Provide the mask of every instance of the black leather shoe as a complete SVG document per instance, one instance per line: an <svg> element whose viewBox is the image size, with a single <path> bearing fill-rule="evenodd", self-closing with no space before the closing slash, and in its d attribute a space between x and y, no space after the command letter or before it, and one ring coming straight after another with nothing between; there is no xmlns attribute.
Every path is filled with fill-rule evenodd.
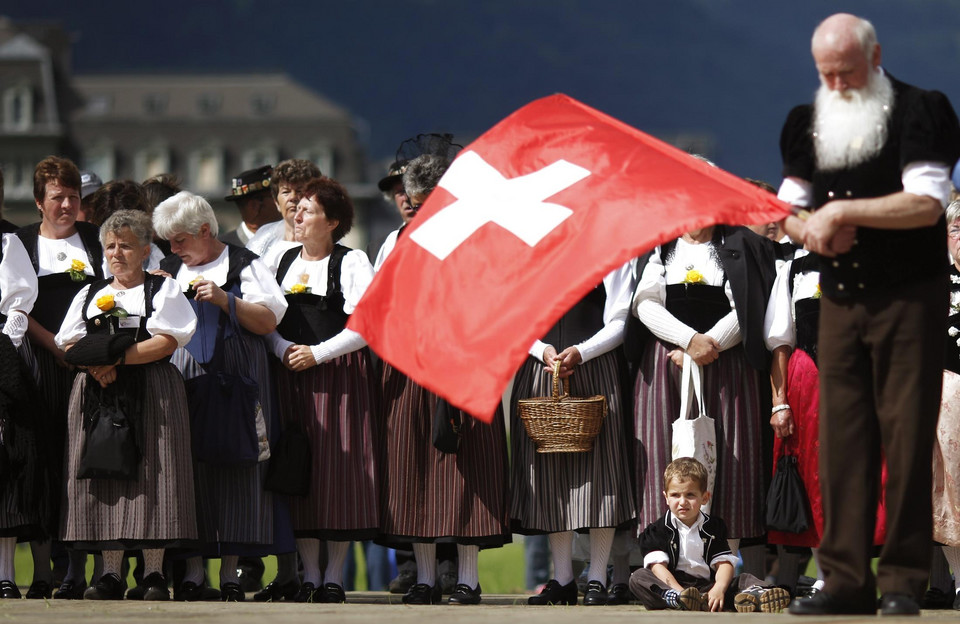
<svg viewBox="0 0 960 624"><path fill-rule="evenodd" d="M928 610L951 609L954 601L954 596L951 596L937 588L929 588L926 592L922 601L922 608Z"/></svg>
<svg viewBox="0 0 960 624"><path fill-rule="evenodd" d="M0 581L0 598L5 599L21 599L22 596L16 584L8 580Z"/></svg>
<svg viewBox="0 0 960 624"><path fill-rule="evenodd" d="M448 600L448 604L461 605L475 605L480 603L481 599L481 588L479 584L474 589L465 584L457 584L454 589Z"/></svg>
<svg viewBox="0 0 960 624"><path fill-rule="evenodd" d="M346 602L345 593L343 587L334 583L326 583L320 591L322 592L322 598L315 601L320 602L336 604L341 604Z"/></svg>
<svg viewBox="0 0 960 624"><path fill-rule="evenodd" d="M294 595L292 599L293 602L302 603L308 603L319 602L320 597L317 593L317 588L313 583L307 582L299 586L298 590Z"/></svg>
<svg viewBox="0 0 960 624"><path fill-rule="evenodd" d="M413 570L400 570L397 577L391 580L388 586L388 592L395 594L404 594L417 583L417 573L415 569Z"/></svg>
<svg viewBox="0 0 960 624"><path fill-rule="evenodd" d="M88 587L84 594L84 600L122 600L124 595L124 585L117 575L112 573L103 575L94 586Z"/></svg>
<svg viewBox="0 0 960 624"><path fill-rule="evenodd" d="M577 605L578 593L576 580L572 581L566 585L561 586L555 579L551 579L544 587L539 595L528 597L528 605Z"/></svg>
<svg viewBox="0 0 960 624"><path fill-rule="evenodd" d="M82 600L87 586L85 581L80 581L64 580L53 597L55 599Z"/></svg>
<svg viewBox="0 0 960 624"><path fill-rule="evenodd" d="M26 596L27 599L47 599L51 598L52 590L50 583L41 580L37 580L32 583L28 589Z"/></svg>
<svg viewBox="0 0 960 624"><path fill-rule="evenodd" d="M607 605L613 606L630 604L629 603L632 598L632 595L627 584L623 583L619 583L613 585L610 589L607 601Z"/></svg>
<svg viewBox="0 0 960 624"><path fill-rule="evenodd" d="M586 592L584 593L583 604L586 606L591 606L606 605L608 601L608 592L605 586L599 581L593 580L595 581L589 581Z"/></svg>
<svg viewBox="0 0 960 624"><path fill-rule="evenodd" d="M191 581L183 581L179 587L175 588L173 597L175 601L187 601L191 602L206 601L219 601L221 595L219 590L210 587L204 582L199 585Z"/></svg>
<svg viewBox="0 0 960 624"><path fill-rule="evenodd" d="M864 601L860 602L838 599L825 592L821 591L811 597L793 600L788 607L788 612L793 615L875 615L877 606L871 601Z"/></svg>
<svg viewBox="0 0 960 624"><path fill-rule="evenodd" d="M297 594L301 584L298 581L294 580L281 584L275 581L271 582L261 590L253 594L253 600L257 602L278 602L282 600L291 601Z"/></svg>
<svg viewBox="0 0 960 624"><path fill-rule="evenodd" d="M239 583L233 582L222 583L220 589L221 601L226 602L242 602L246 599L244 593Z"/></svg>
<svg viewBox="0 0 960 624"><path fill-rule="evenodd" d="M919 615L920 608L916 600L911 596L900 594L884 594L881 599L881 615L887 616L890 615Z"/></svg>
<svg viewBox="0 0 960 624"><path fill-rule="evenodd" d="M442 593L439 585L431 586L426 584L418 583L409 589L407 593L403 595L402 602L405 604L427 605L434 604L440 604Z"/></svg>

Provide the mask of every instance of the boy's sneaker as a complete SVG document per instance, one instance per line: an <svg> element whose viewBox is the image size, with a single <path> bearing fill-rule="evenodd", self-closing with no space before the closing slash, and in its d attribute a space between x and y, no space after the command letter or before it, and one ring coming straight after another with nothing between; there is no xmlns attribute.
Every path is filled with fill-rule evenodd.
<svg viewBox="0 0 960 624"><path fill-rule="evenodd" d="M700 612L698 611L709 611L709 604L707 600L696 587L688 587L679 592L677 600L680 610Z"/></svg>
<svg viewBox="0 0 960 624"><path fill-rule="evenodd" d="M790 595L788 591L779 587L766 588L758 586L752 586L737 594L734 600L734 605L737 611L743 613L748 612L779 613L789 605Z"/></svg>

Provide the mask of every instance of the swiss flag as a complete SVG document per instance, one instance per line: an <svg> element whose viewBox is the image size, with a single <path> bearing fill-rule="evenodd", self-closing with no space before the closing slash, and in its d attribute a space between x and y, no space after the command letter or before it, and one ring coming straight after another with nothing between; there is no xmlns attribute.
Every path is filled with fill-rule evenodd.
<svg viewBox="0 0 960 624"><path fill-rule="evenodd" d="M482 420L490 420L513 373L522 363L531 345L612 269L683 232L719 223L742 224L779 220L791 210L769 193L566 96L553 95L524 106L467 146L459 155L402 236L348 322L382 358L426 388Z"/></svg>

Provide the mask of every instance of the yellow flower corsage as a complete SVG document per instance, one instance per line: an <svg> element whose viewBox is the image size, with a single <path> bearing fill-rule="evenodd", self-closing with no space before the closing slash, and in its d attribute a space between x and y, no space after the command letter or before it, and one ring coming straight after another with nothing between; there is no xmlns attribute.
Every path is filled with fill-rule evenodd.
<svg viewBox="0 0 960 624"><path fill-rule="evenodd" d="M817 299L821 298L822 294L821 284L820 286L819 282L816 287L816 289L813 295L812 296L813 299Z"/></svg>
<svg viewBox="0 0 960 624"><path fill-rule="evenodd" d="M129 315L126 310L116 304L114 296L111 294L106 294L96 299L96 307L108 315L117 317L118 318L125 318Z"/></svg>
<svg viewBox="0 0 960 624"><path fill-rule="evenodd" d="M290 294L302 294L310 292L311 288L302 283L296 283L291 286L288 292Z"/></svg>
<svg viewBox="0 0 960 624"><path fill-rule="evenodd" d="M703 274L698 271L694 269L689 269L684 278L683 283L691 284L702 283L705 281Z"/></svg>
<svg viewBox="0 0 960 624"><path fill-rule="evenodd" d="M71 276L72 281L80 282L86 280L86 272L85 274L86 265L84 262L78 259L72 259L70 268L65 271Z"/></svg>

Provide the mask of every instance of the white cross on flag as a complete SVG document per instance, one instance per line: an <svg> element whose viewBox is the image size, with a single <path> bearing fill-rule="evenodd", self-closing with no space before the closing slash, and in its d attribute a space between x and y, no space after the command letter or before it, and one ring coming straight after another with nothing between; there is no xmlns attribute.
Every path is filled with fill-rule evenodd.
<svg viewBox="0 0 960 624"><path fill-rule="evenodd" d="M769 193L566 96L554 95L528 104L492 128L462 151L406 230L350 318L347 326L359 332L382 358L426 388L482 420L490 420L511 377L527 356L529 347L611 270L686 231L719 223L742 224L779 220L791 210Z"/></svg>

